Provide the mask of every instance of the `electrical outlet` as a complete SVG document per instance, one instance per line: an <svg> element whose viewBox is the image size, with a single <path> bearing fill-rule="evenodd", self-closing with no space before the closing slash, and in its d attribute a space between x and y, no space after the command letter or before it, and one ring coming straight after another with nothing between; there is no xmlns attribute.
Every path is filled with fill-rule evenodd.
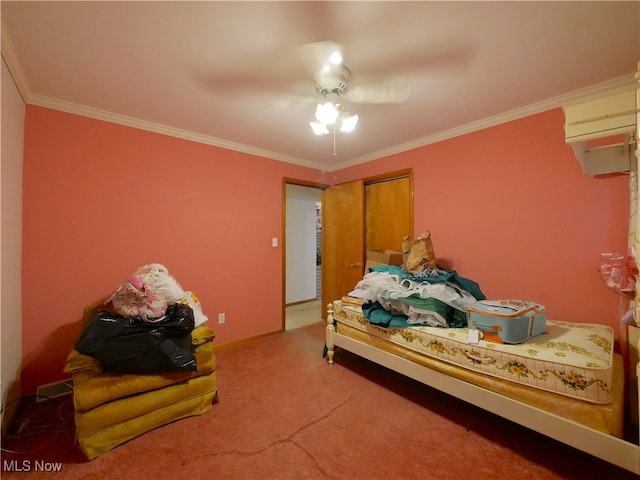
<svg viewBox="0 0 640 480"><path fill-rule="evenodd" d="M225 313L219 313L218 316L218 323L220 324L224 324L225 322Z"/></svg>

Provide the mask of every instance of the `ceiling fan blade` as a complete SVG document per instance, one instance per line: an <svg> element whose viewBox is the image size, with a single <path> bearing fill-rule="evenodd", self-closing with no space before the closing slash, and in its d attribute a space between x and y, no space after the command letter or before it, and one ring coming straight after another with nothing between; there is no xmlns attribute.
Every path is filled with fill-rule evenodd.
<svg viewBox="0 0 640 480"><path fill-rule="evenodd" d="M310 74L314 76L321 72L323 68L332 64L343 64L343 46L337 42L327 41L319 41L300 46L297 50L297 54Z"/></svg>
<svg viewBox="0 0 640 480"><path fill-rule="evenodd" d="M409 86L407 81L403 79L394 80L372 85L358 86L350 88L346 95L347 99L353 103L403 103L409 98L410 92Z"/></svg>
<svg viewBox="0 0 640 480"><path fill-rule="evenodd" d="M282 95L278 95L277 98L273 98L269 101L269 105L273 108L280 110L292 109L296 108L305 107L305 106L318 103L318 97L314 96L304 96Z"/></svg>

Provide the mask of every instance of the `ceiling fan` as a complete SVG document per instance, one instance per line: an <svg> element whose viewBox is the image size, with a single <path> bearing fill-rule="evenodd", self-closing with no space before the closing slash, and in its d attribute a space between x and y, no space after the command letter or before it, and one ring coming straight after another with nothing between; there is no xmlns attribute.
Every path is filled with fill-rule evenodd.
<svg viewBox="0 0 640 480"><path fill-rule="evenodd" d="M403 79L396 79L377 84L351 87L349 83L351 78L351 71L343 64L343 47L339 43L328 41L321 41L304 45L298 48L298 54L312 77L315 85L315 90L323 99L323 103L318 103L316 111L316 121L309 123L315 133L321 135L330 133L329 127L333 127L334 135L336 123L340 122L340 131L348 132L354 129L358 121L358 116L349 114L341 103L343 98L352 103L398 103L405 102L409 96L409 89L407 81Z"/></svg>

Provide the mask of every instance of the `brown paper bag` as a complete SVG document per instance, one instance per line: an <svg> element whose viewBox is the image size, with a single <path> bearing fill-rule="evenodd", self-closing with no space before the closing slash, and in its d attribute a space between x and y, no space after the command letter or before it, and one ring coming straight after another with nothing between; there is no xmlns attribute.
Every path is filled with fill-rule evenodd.
<svg viewBox="0 0 640 480"><path fill-rule="evenodd" d="M416 239L412 241L409 236L403 238L402 248L403 250L403 263L408 273L414 274L423 270L436 268L436 258L431 238L431 233L427 232Z"/></svg>

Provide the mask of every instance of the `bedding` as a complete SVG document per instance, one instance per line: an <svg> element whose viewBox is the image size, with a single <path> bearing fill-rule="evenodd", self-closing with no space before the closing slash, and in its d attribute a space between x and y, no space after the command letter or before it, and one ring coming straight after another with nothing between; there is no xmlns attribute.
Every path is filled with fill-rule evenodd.
<svg viewBox="0 0 640 480"><path fill-rule="evenodd" d="M613 349L614 333L610 326L574 323L547 320L546 332L519 344L501 344L481 340L475 345L468 344L468 328L446 328L418 325L390 328L377 326L366 319L360 306L343 304L339 299L333 303L333 316L335 321L413 351L480 373L523 385L598 404L610 403L613 399L613 380L614 358Z"/></svg>

